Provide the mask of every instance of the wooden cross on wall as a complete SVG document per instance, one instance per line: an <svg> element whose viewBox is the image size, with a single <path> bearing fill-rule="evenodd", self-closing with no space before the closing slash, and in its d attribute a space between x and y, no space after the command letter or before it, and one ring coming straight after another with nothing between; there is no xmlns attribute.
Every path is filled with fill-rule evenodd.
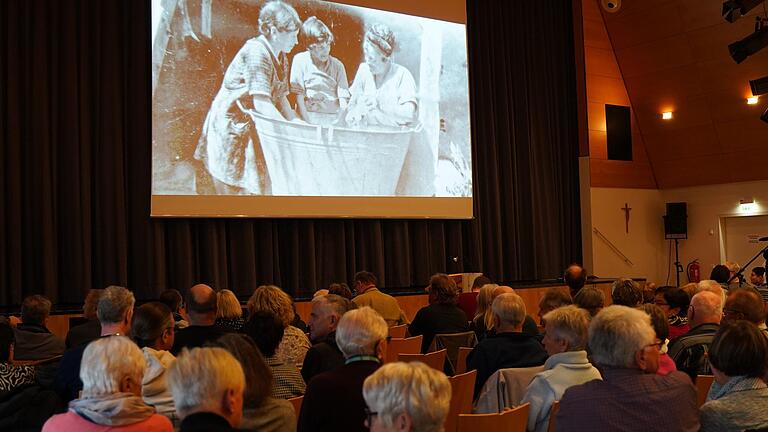
<svg viewBox="0 0 768 432"><path fill-rule="evenodd" d="M625 203L625 205L621 210L625 212L625 221L626 233L629 233L629 231L630 211L633 209L628 206L628 203Z"/></svg>

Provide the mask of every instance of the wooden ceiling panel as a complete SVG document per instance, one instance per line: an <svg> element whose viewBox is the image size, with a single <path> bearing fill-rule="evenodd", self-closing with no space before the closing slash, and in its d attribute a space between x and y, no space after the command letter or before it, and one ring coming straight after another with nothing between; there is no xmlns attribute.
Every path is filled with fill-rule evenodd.
<svg viewBox="0 0 768 432"><path fill-rule="evenodd" d="M621 161L594 159L590 159L590 178L592 187L608 187L637 188L656 189L657 187L653 172L649 164L629 161ZM627 175L627 173L632 173L632 175Z"/></svg>
<svg viewBox="0 0 768 432"><path fill-rule="evenodd" d="M754 20L741 19L732 24L723 21L719 24L692 31L686 34L685 37L690 47L692 55L697 61L712 60L723 60L728 59L735 65L729 54L728 45L744 38L752 33L754 29Z"/></svg>
<svg viewBox="0 0 768 432"><path fill-rule="evenodd" d="M659 188L673 188L686 187L700 185L730 183L732 178L729 170L723 168L723 161L727 161L727 154L721 154L719 155L689 156L684 159L666 159L653 162L653 169Z"/></svg>
<svg viewBox="0 0 768 432"><path fill-rule="evenodd" d="M606 132L606 124L605 111L604 104L599 102L588 102L588 128L591 132L591 130Z"/></svg>
<svg viewBox="0 0 768 432"><path fill-rule="evenodd" d="M732 152L739 152L750 151L768 148L768 124L759 120L759 115L764 109L768 108L767 103L762 106L753 106L755 115L747 116L747 119L728 122L718 122L715 126L717 135L720 141L725 144L725 148ZM768 158L764 161L768 164Z"/></svg>
<svg viewBox="0 0 768 432"><path fill-rule="evenodd" d="M683 24L677 9L674 5L666 5L661 12L658 8L649 8L635 13L612 17L606 23L614 49L619 50L679 35L683 32Z"/></svg>
<svg viewBox="0 0 768 432"><path fill-rule="evenodd" d="M650 73L691 64L694 60L687 42L685 38L678 36L662 39L620 50L615 51L616 57L623 75L625 79ZM609 26L609 33L612 31Z"/></svg>
<svg viewBox="0 0 768 432"><path fill-rule="evenodd" d="M649 163L647 152L646 153L647 147L645 144L645 141L642 135L638 132L633 132L632 135L633 149L633 161L645 163Z"/></svg>
<svg viewBox="0 0 768 432"><path fill-rule="evenodd" d="M603 49L609 50L613 53L613 49L609 37L602 20L588 20L584 19L584 41L585 47Z"/></svg>
<svg viewBox="0 0 768 432"><path fill-rule="evenodd" d="M740 152L732 152L728 154L728 162L729 170L732 174L734 182L764 180L766 177L766 161L768 161L768 146L764 146L753 150Z"/></svg>
<svg viewBox="0 0 768 432"><path fill-rule="evenodd" d="M737 64L730 58L723 60L706 61L699 63L699 73L701 77L701 81L705 85L704 90L708 92L713 91L725 90L730 91L744 99L752 94L749 85L749 80L759 78L768 74L768 48L741 64Z"/></svg>
<svg viewBox="0 0 768 432"><path fill-rule="evenodd" d="M630 105L629 97L622 80L618 79L599 76L587 76L587 97L588 101L593 102L605 103L628 106Z"/></svg>
<svg viewBox="0 0 768 432"><path fill-rule="evenodd" d="M647 134L643 136L648 151L656 158L677 159L683 159L692 155L702 156L707 155L715 155L724 153L726 150L719 140L715 129L713 125L698 126L667 131L655 134Z"/></svg>
<svg viewBox="0 0 768 432"><path fill-rule="evenodd" d="M757 122L759 122L760 113L755 105L748 105L745 97L738 91L719 90L721 91L709 92L706 96L710 107L710 111L714 122L717 123L730 122L739 120L752 118ZM765 141L768 145L768 124L762 123L766 126L765 130L766 136Z"/></svg>
<svg viewBox="0 0 768 432"><path fill-rule="evenodd" d="M610 49L605 49L589 47L585 47L586 75L598 75L613 78L621 79L622 76L612 50Z"/></svg>
<svg viewBox="0 0 768 432"><path fill-rule="evenodd" d="M642 94L645 101L665 101L662 103L671 103L689 97L700 95L704 93L706 88L702 84L699 67L694 64L690 64L682 66L636 76L626 78L625 83L630 94Z"/></svg>
<svg viewBox="0 0 768 432"><path fill-rule="evenodd" d="M676 0L624 0L620 9L618 12L610 13L603 11L600 5L600 0L593 0L599 10L606 18L610 17L616 19L623 18L630 15L636 15L651 10L660 11L664 11L671 7L674 7Z"/></svg>
<svg viewBox="0 0 768 432"><path fill-rule="evenodd" d="M685 31L690 31L719 24L726 21L720 15L722 7L722 1L685 0L679 0L677 6Z"/></svg>
<svg viewBox="0 0 768 432"><path fill-rule="evenodd" d="M582 0L582 18L585 20L589 20L598 21L602 22L603 20L600 10L599 0Z"/></svg>
<svg viewBox="0 0 768 432"><path fill-rule="evenodd" d="M589 130L590 159L601 159L606 160L608 159L607 152L607 134L605 131L593 130Z"/></svg>
<svg viewBox="0 0 768 432"><path fill-rule="evenodd" d="M664 133L672 131L694 127L704 127L712 124L712 117L707 102L707 97L702 95L688 98L677 101L673 100L669 101L648 101L652 104L646 104L634 105L636 115L640 128L644 135ZM674 111L672 120L662 120L661 113L668 110Z"/></svg>

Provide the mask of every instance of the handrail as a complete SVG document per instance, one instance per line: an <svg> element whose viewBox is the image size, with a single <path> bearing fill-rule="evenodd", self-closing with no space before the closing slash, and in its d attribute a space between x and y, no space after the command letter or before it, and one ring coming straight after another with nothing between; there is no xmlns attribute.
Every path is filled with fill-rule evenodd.
<svg viewBox="0 0 768 432"><path fill-rule="evenodd" d="M593 232L610 247L612 251L615 253L627 264L631 266L635 266L630 259L618 249L618 247L613 244L597 227L593 227Z"/></svg>

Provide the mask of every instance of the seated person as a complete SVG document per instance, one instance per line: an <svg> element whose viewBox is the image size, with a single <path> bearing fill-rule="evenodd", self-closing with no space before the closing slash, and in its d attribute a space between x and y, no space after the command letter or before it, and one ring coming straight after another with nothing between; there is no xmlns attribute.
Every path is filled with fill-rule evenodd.
<svg viewBox="0 0 768 432"><path fill-rule="evenodd" d="M22 366L13 364L14 346L15 340L14 331L8 322L2 322L0 325L0 395L4 395L18 387L27 384L31 384L35 382L35 369L31 366Z"/></svg>
<svg viewBox="0 0 768 432"><path fill-rule="evenodd" d="M612 301L614 305L621 305L631 307L636 307L643 303L643 292L639 284L630 278L618 278L613 284L611 290Z"/></svg>
<svg viewBox="0 0 768 432"><path fill-rule="evenodd" d="M312 307L309 321L310 337L314 344L307 353L301 372L305 382L309 383L312 377L318 374L335 368L344 364L344 358L335 340L336 329L341 318L345 313L356 307L349 299L333 294L316 297L312 300Z"/></svg>
<svg viewBox="0 0 768 432"><path fill-rule="evenodd" d="M330 29L320 20L313 16L303 23L300 35L307 47L307 51L295 55L291 63L290 83L291 93L295 95L298 112L302 119L312 124L330 125L339 119L339 113L345 110L348 104L350 96L349 87L345 68L342 62L330 55L331 48L334 38Z"/></svg>
<svg viewBox="0 0 768 432"><path fill-rule="evenodd" d="M175 289L169 289L163 291L157 300L167 305L172 310L174 315L175 329L178 330L189 326L186 309L181 293Z"/></svg>
<svg viewBox="0 0 768 432"><path fill-rule="evenodd" d="M588 273L584 268L579 265L574 263L572 264L565 270L563 278L564 282L568 287L571 295L574 299L581 289L586 285Z"/></svg>
<svg viewBox="0 0 768 432"><path fill-rule="evenodd" d="M468 318L474 318L477 310L477 303L479 292L483 285L490 284L491 280L487 277L482 275L477 277L473 281L472 286L470 291L460 293L457 305L461 309L463 310Z"/></svg>
<svg viewBox="0 0 768 432"><path fill-rule="evenodd" d="M62 355L65 351L65 344L63 340L50 332L46 326L50 313L52 304L46 297L39 295L30 295L23 300L21 308L21 322L14 330L15 335L14 358L18 360L41 360Z"/></svg>
<svg viewBox="0 0 768 432"><path fill-rule="evenodd" d="M669 324L669 339L673 340L691 330L687 319L687 312L690 305L690 298L686 292L681 289L670 286L661 286L655 290L654 303L662 309L668 318Z"/></svg>
<svg viewBox="0 0 768 432"><path fill-rule="evenodd" d="M215 324L220 327L226 330L230 330L234 332L238 332L241 330L244 323L243 316L243 311L240 302L235 294L231 290L225 289L217 291L217 311Z"/></svg>
<svg viewBox="0 0 768 432"><path fill-rule="evenodd" d="M303 364L305 356L311 345L306 333L294 324L297 316L295 312L293 301L287 293L275 285L264 285L258 287L251 296L247 304L249 315L259 312L269 313L281 320L284 328L284 334L276 351L277 360L299 367Z"/></svg>
<svg viewBox="0 0 768 432"><path fill-rule="evenodd" d="M231 330L220 327L215 324L218 309L218 301L216 293L212 288L204 284L198 284L190 288L187 293L186 302L190 324L187 328L179 329L175 334L175 340L171 351L175 356L185 347L190 348L203 346L206 342L214 340L226 333L231 332Z"/></svg>
<svg viewBox="0 0 768 432"><path fill-rule="evenodd" d="M354 288L357 294L352 300L358 307L369 306L381 315L384 319L388 326L393 326L405 324L407 320L404 313L400 307L398 301L393 297L380 291L377 287L377 278L373 273L366 271L360 271L355 274L354 279Z"/></svg>
<svg viewBox="0 0 768 432"><path fill-rule="evenodd" d="M398 362L385 365L365 379L362 392L367 408L366 426L372 431L423 432L442 431L449 409L451 398L451 386L446 376L441 372L433 369L420 362L405 363Z"/></svg>
<svg viewBox="0 0 768 432"><path fill-rule="evenodd" d="M244 393L246 382L244 373L239 361L225 349L213 347L184 349L169 369L167 380L172 392L176 408L181 419L180 432L220 431L222 432L236 431L241 422L243 413Z"/></svg>
<svg viewBox="0 0 768 432"><path fill-rule="evenodd" d="M765 308L760 293L753 287L747 286L730 290L727 297L723 311L723 322L732 322L740 320L745 320L754 324L768 336L768 332L766 328L766 319Z"/></svg>
<svg viewBox="0 0 768 432"><path fill-rule="evenodd" d="M84 344L96 339L100 336L101 330L100 323L97 316L97 306L99 299L103 293L103 289L90 289L85 298L83 308L83 317L88 321L70 328L65 339L66 348L69 349L79 345Z"/></svg>
<svg viewBox="0 0 768 432"><path fill-rule="evenodd" d="M342 317L336 331L336 341L346 360L344 364L332 370L316 375L310 382L300 410L298 432L323 431L365 432L366 406L362 392L364 380L378 369L385 352L388 328L383 318L370 307L363 307L348 312Z"/></svg>
<svg viewBox="0 0 768 432"><path fill-rule="evenodd" d="M139 307L135 311L132 322L131 334L134 341L141 349L147 366L142 379L142 397L145 403L155 408L158 413L167 417L174 422L178 420L171 392L167 385L166 374L168 367L175 361L175 357L169 351L173 346L175 334L174 320L170 308L161 302L148 302Z"/></svg>
<svg viewBox="0 0 768 432"><path fill-rule="evenodd" d="M573 304L573 300L568 291L560 287L551 287L546 290L544 295L539 302L539 309L538 313L539 321L542 326L546 324L543 319L544 315L557 308Z"/></svg>
<svg viewBox="0 0 768 432"><path fill-rule="evenodd" d="M500 369L537 366L544 364L548 355L535 336L523 332L522 328L526 315L525 303L519 295L512 293L504 293L495 298L492 305L494 316L494 327L497 331L482 341L472 350L467 359L468 370L477 369L477 377L474 394L476 398L489 377Z"/></svg>
<svg viewBox="0 0 768 432"><path fill-rule="evenodd" d="M458 299L459 291L454 280L445 274L436 274L431 277L428 288L429 294L429 305L420 309L416 314L413 321L408 328L408 332L413 336L423 335L421 353L427 353L436 334L457 333L470 331L467 316L456 304Z"/></svg>
<svg viewBox="0 0 768 432"><path fill-rule="evenodd" d="M328 289L328 294L335 294L345 298L351 301L353 297L352 292L349 287L346 283L331 283Z"/></svg>
<svg viewBox="0 0 768 432"><path fill-rule="evenodd" d="M587 311L572 305L554 309L545 315L546 331L543 342L549 357L545 363L545 370L534 376L520 404L530 403L527 431L547 432L550 420L550 412L553 402L561 399L563 394L569 387L596 379L601 379L601 375L589 362L586 351L589 317Z"/></svg>
<svg viewBox="0 0 768 432"><path fill-rule="evenodd" d="M695 380L696 375L711 375L708 359L705 355L722 319L722 298L709 291L703 291L694 295L691 301L691 306L688 310L688 320L691 330L686 334L675 339L669 346L669 355L675 363L678 370L686 373L690 376L691 380Z"/></svg>
<svg viewBox="0 0 768 432"><path fill-rule="evenodd" d="M594 380L568 388L560 401L560 406L556 419L558 431L630 431L697 431L699 427L696 393L696 389L685 374L675 371L663 376L655 373L658 366L660 341L656 338L648 315L640 310L618 305L613 305L604 309L593 318L590 324L588 342L593 360L601 370L603 380Z"/></svg>
<svg viewBox="0 0 768 432"><path fill-rule="evenodd" d="M263 432L295 432L297 420L293 405L288 401L271 397L273 379L271 370L267 365L256 344L249 336L240 334L227 334L208 345L225 349L237 359L242 367L245 375L245 388L243 396L243 416L239 428Z"/></svg>
<svg viewBox="0 0 768 432"><path fill-rule="evenodd" d="M588 312L590 316L590 319L599 313L605 306L605 295L602 290L591 286L589 287L584 287L580 289L574 298L574 304Z"/></svg>
<svg viewBox="0 0 768 432"><path fill-rule="evenodd" d="M101 329L101 337L113 335L126 335L130 332L135 300L133 293L126 288L118 286L108 286L103 292L98 302L97 313ZM64 402L77 398L83 384L80 379L81 361L85 350L88 344L81 344L67 351L61 359L54 383L54 388Z"/></svg>
<svg viewBox="0 0 768 432"><path fill-rule="evenodd" d="M669 332L669 324L666 315L662 309L654 304L646 303L639 308L648 314L651 319L651 324L658 339L663 342L660 348L659 365L656 373L660 375L667 375L669 372L677 370L675 363L668 354Z"/></svg>
<svg viewBox="0 0 768 432"><path fill-rule="evenodd" d="M476 334L478 341L481 341L488 336L495 334L494 324L495 316L491 306L495 298L504 293L515 293L514 289L508 286L501 286L494 284L490 284L482 287L478 297L478 311L471 324L471 328ZM522 329L523 333L529 334L538 338L540 337L537 325L533 319L527 314L524 319Z"/></svg>
<svg viewBox="0 0 768 432"><path fill-rule="evenodd" d="M768 413L765 409L768 403L768 387L761 378L765 376L768 365L768 339L752 324L742 319L722 326L715 335L708 353L711 367L715 379L709 392L706 403L701 407L701 431L738 431L768 428Z"/></svg>
<svg viewBox="0 0 768 432"><path fill-rule="evenodd" d="M143 402L141 396L141 384L145 366L145 362L142 352L131 340L124 336L111 336L96 340L88 344L83 354L80 375L83 385L81 397L70 402L68 413L52 416L43 427L43 432L92 431L112 430L117 431L142 431L173 432L172 423L165 417L155 413L155 409Z"/></svg>
<svg viewBox="0 0 768 432"><path fill-rule="evenodd" d="M287 399L305 394L306 385L299 371L294 364L284 362L277 357L276 351L284 335L285 330L284 321L267 311L259 311L253 313L244 326L243 332L252 338L263 355L266 363L271 369L273 377L272 397L280 399Z"/></svg>

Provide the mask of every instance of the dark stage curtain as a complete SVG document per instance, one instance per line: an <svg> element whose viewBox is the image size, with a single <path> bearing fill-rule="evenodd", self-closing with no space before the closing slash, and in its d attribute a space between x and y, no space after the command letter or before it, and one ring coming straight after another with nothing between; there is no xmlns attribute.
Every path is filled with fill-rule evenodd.
<svg viewBox="0 0 768 432"><path fill-rule="evenodd" d="M533 2L492 0L468 1L468 36L471 86L475 216L472 221L390 220L149 219L151 159L149 1L126 0L7 0L0 2L0 155L0 305L18 305L25 294L44 293L60 304L79 304L88 288L117 284L131 287L140 299L149 299L165 288L185 289L200 281L218 288L230 288L245 297L258 284L273 283L300 297L334 281L349 281L356 270L367 269L379 275L382 287L423 287L434 272L482 271L497 281L531 280L557 277L568 262L580 260L576 86L570 0L544 0Z"/></svg>

